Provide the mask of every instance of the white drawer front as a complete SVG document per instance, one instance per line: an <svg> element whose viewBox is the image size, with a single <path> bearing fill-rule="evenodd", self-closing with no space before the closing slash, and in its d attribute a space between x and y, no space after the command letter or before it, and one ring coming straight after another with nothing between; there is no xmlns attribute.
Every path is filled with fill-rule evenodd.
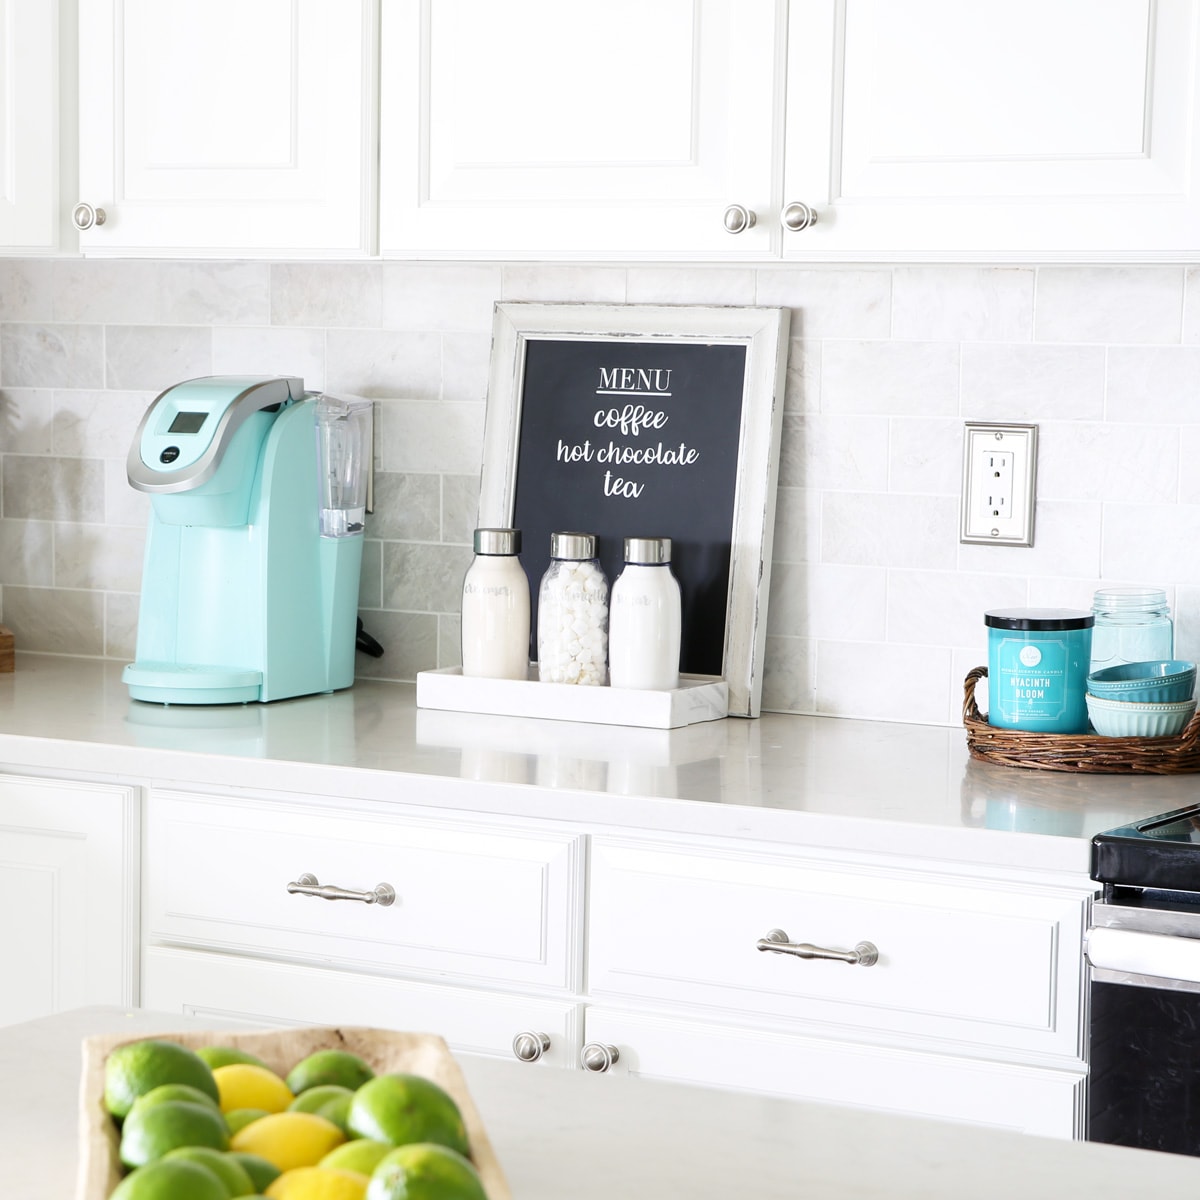
<svg viewBox="0 0 1200 1200"><path fill-rule="evenodd" d="M335 963L574 989L577 983L582 855L578 837L501 831L472 823L391 818L290 803L155 792L149 801L146 940ZM288 893L288 885L308 873L320 883L366 893L387 882L396 893L390 906Z"/></svg>
<svg viewBox="0 0 1200 1200"><path fill-rule="evenodd" d="M1005 1065L957 1057L875 1047L681 1020L674 1017L590 1007L585 1017L585 1042L613 1046L619 1054L611 1072L753 1091L888 1112L1004 1128L1039 1135L1071 1138L1080 1132L1085 1072Z"/></svg>
<svg viewBox="0 0 1200 1200"><path fill-rule="evenodd" d="M684 851L597 838L592 851L589 977L593 995L684 1003L750 1014L1077 1057L1084 901L1082 896L1024 893L944 878L869 871L777 857ZM757 941L777 927L792 941L848 951L864 940L878 947L879 961L870 967L758 951Z"/></svg>
<svg viewBox="0 0 1200 1200"><path fill-rule="evenodd" d="M147 1008L220 1021L240 1021L272 1026L345 1025L434 1033L444 1037L454 1051L513 1058L512 1043L518 1032L543 1032L551 1044L535 1065L574 1069L578 1061L583 1007L577 1003L410 982L294 964L265 962L204 952L161 948L148 949L143 963L143 1003Z"/></svg>

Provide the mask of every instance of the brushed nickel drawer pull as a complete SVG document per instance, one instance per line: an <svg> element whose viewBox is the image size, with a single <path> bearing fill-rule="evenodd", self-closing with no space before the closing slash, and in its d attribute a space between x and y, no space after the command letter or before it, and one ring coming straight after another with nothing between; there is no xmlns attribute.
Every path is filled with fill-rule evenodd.
<svg viewBox="0 0 1200 1200"><path fill-rule="evenodd" d="M523 1031L514 1038L512 1045L513 1052L516 1058L523 1062L536 1062L546 1053L550 1050L551 1040L549 1036L543 1032L537 1031Z"/></svg>
<svg viewBox="0 0 1200 1200"><path fill-rule="evenodd" d="M606 1073L619 1059L619 1049L615 1046L603 1043L589 1043L582 1048L580 1059L583 1069L592 1073Z"/></svg>
<svg viewBox="0 0 1200 1200"><path fill-rule="evenodd" d="M331 885L320 885L316 877L310 873L303 873L297 881L287 883L288 894L299 894L317 897L327 900L352 900L370 904L377 904L383 907L389 906L394 902L396 895L394 888L389 884L383 882L370 891L354 891Z"/></svg>
<svg viewBox="0 0 1200 1200"><path fill-rule="evenodd" d="M878 963L879 953L875 945L866 941L860 941L851 952L824 948L806 943L792 943L785 932L779 929L772 929L767 935L756 942L757 950L793 955L800 958L830 960L868 967Z"/></svg>

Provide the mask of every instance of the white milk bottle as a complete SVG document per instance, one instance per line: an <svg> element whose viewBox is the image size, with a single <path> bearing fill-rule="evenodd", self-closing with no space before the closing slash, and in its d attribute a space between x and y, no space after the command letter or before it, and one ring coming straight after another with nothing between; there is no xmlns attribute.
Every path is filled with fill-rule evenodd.
<svg viewBox="0 0 1200 1200"><path fill-rule="evenodd" d="M610 605L609 666L610 685L615 688L669 690L678 687L681 632L681 598L679 584L670 570L671 542L668 538L632 538L624 540L625 567L613 586Z"/></svg>
<svg viewBox="0 0 1200 1200"><path fill-rule="evenodd" d="M530 628L530 599L528 579L518 557L521 545L520 530L481 528L474 531L475 558L464 579L461 616L462 672L464 677L524 680L528 679Z"/></svg>

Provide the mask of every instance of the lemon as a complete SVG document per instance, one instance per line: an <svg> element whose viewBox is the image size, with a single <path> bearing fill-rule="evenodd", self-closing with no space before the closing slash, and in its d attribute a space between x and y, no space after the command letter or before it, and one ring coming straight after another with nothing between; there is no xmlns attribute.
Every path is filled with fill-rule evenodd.
<svg viewBox="0 0 1200 1200"><path fill-rule="evenodd" d="M336 1167L360 1172L369 1176L378 1164L394 1148L387 1144L369 1139L355 1139L336 1148L319 1161L319 1166L328 1167Z"/></svg>
<svg viewBox="0 0 1200 1200"><path fill-rule="evenodd" d="M231 1148L236 1151L254 1154L262 1157L283 1172L299 1167L316 1165L328 1152L346 1140L346 1136L338 1126L324 1117L316 1114L292 1112L281 1112L266 1116L241 1129L232 1139Z"/></svg>
<svg viewBox="0 0 1200 1200"><path fill-rule="evenodd" d="M181 1101L167 1101L129 1113L123 1125L119 1153L121 1162L130 1167L139 1167L162 1157L170 1150L183 1146L206 1146L222 1151L229 1147L228 1133L223 1116L208 1106Z"/></svg>
<svg viewBox="0 0 1200 1200"><path fill-rule="evenodd" d="M162 1084L179 1083L193 1086L216 1100L218 1093L211 1069L194 1053L175 1043L159 1039L146 1039L117 1047L108 1056L105 1066L105 1101L108 1111L119 1119L124 1118L137 1098Z"/></svg>
<svg viewBox="0 0 1200 1200"><path fill-rule="evenodd" d="M283 1079L265 1067L242 1063L236 1063L216 1068L212 1073L218 1089L221 1112L247 1108L261 1109L269 1113L278 1113L286 1110L295 1097Z"/></svg>
<svg viewBox="0 0 1200 1200"><path fill-rule="evenodd" d="M255 1191L256 1186L242 1164L229 1154L207 1147L189 1145L173 1149L163 1156L163 1160L180 1160L192 1162L207 1168L225 1184L231 1198L238 1198L250 1195Z"/></svg>
<svg viewBox="0 0 1200 1200"><path fill-rule="evenodd" d="M211 1069L238 1063L255 1065L264 1067L268 1065L253 1054L234 1047L216 1045L197 1048L195 1052Z"/></svg>
<svg viewBox="0 0 1200 1200"><path fill-rule="evenodd" d="M333 1084L345 1087L353 1091L374 1077L374 1073L365 1061L358 1056L343 1050L327 1049L314 1052L293 1067L286 1080L293 1093L298 1094L317 1086Z"/></svg>
<svg viewBox="0 0 1200 1200"><path fill-rule="evenodd" d="M206 1106L219 1111L217 1101L201 1090L186 1084L169 1083L161 1085L138 1097L129 1111L133 1112L160 1103L173 1100L181 1100Z"/></svg>
<svg viewBox="0 0 1200 1200"><path fill-rule="evenodd" d="M266 1196L271 1200L363 1200L369 1181L368 1175L343 1169L313 1166L296 1169L283 1174L267 1189Z"/></svg>
<svg viewBox="0 0 1200 1200"><path fill-rule="evenodd" d="M111 1194L109 1200L230 1200L228 1189L210 1170L194 1162L163 1160L139 1168L124 1178Z"/></svg>
<svg viewBox="0 0 1200 1200"><path fill-rule="evenodd" d="M477 1171L467 1159L455 1151L441 1145L429 1143L412 1143L393 1150L377 1166L371 1177L364 1200L488 1200Z"/></svg>
<svg viewBox="0 0 1200 1200"><path fill-rule="evenodd" d="M280 1170L270 1162L258 1155L242 1151L229 1150L229 1156L239 1162L250 1178L253 1185L260 1193L281 1174Z"/></svg>
<svg viewBox="0 0 1200 1200"><path fill-rule="evenodd" d="M242 1108L240 1109L232 1109L224 1114L227 1125L231 1135L237 1132L245 1126L262 1117L269 1115L266 1110L257 1108Z"/></svg>
<svg viewBox="0 0 1200 1200"><path fill-rule="evenodd" d="M422 1076L395 1072L377 1077L362 1086L355 1093L346 1125L351 1137L368 1138L398 1146L413 1142L435 1142L467 1155L469 1148L463 1119L454 1099L436 1083Z"/></svg>

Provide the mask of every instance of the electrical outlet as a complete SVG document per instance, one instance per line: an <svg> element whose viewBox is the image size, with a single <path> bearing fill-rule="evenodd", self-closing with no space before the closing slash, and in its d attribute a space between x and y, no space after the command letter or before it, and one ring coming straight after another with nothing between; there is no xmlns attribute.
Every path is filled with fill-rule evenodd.
<svg viewBox="0 0 1200 1200"><path fill-rule="evenodd" d="M961 509L961 542L970 543L1033 546L1037 437L1037 425L1007 425L969 422L965 425Z"/></svg>

